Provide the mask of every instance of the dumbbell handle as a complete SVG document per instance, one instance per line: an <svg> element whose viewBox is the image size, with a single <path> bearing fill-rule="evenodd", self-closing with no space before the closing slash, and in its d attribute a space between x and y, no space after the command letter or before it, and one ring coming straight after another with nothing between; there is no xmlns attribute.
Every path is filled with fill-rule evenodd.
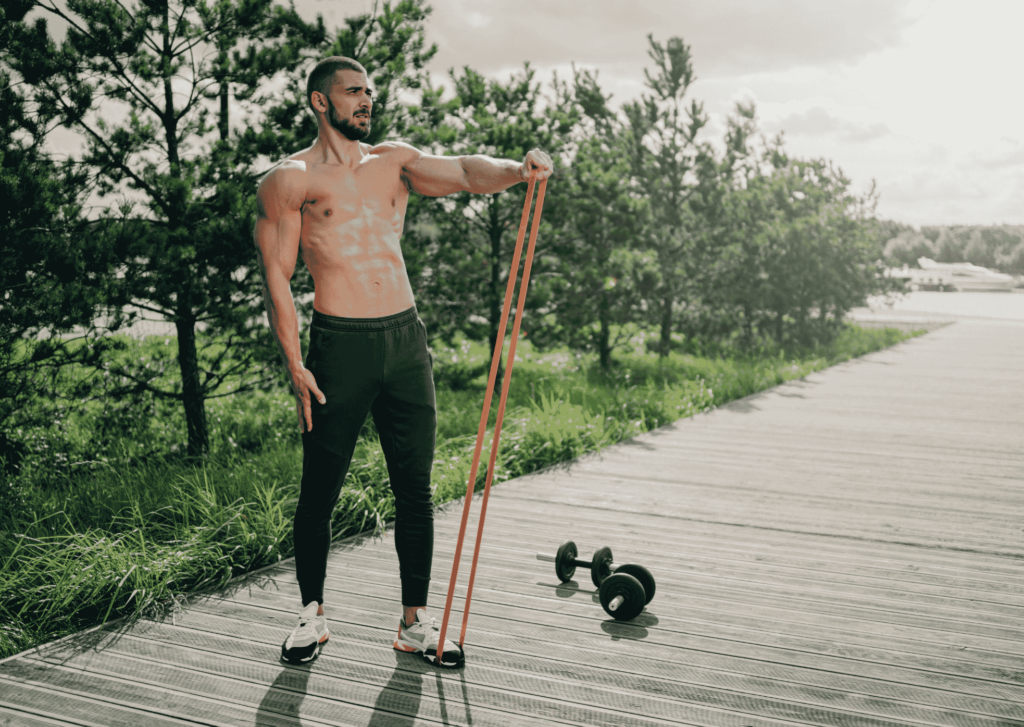
<svg viewBox="0 0 1024 727"><path fill-rule="evenodd" d="M541 561L554 563L558 561L554 555L543 553L537 553L536 558ZM592 568L592 561L574 559L573 563L576 567L583 568ZM610 565L610 571L614 572L614 570L620 565L612 562Z"/></svg>
<svg viewBox="0 0 1024 727"><path fill-rule="evenodd" d="M619 595L614 598L609 602L608 609L610 611L615 611L625 600L624 596Z"/></svg>

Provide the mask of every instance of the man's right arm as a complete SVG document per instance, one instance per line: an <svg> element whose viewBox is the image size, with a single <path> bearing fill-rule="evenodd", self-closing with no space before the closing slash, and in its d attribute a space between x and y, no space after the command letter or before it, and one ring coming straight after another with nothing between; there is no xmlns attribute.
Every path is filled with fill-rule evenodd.
<svg viewBox="0 0 1024 727"><path fill-rule="evenodd" d="M262 181L257 192L257 214L254 232L257 260L263 284L263 295L269 323L287 368L298 401L300 425L305 432L312 428L308 390L312 389L322 402L323 397L311 375L303 368L296 310L290 287L290 281L296 267L301 231L301 211L305 198L305 172L294 163L284 165L270 172Z"/></svg>

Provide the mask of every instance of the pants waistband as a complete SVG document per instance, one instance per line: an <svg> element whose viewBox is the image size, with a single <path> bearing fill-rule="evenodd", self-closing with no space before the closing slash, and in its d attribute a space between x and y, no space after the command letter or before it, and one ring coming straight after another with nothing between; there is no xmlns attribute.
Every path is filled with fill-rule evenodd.
<svg viewBox="0 0 1024 727"><path fill-rule="evenodd" d="M402 312L379 318L349 318L333 316L322 313L314 309L311 325L326 330L347 332L370 331L380 331L400 327L417 320L418 314L416 307L412 307Z"/></svg>

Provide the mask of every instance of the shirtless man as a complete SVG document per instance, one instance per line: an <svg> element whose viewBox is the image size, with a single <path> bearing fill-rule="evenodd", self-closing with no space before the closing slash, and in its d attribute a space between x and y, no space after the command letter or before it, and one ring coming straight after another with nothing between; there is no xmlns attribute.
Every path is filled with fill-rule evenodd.
<svg viewBox="0 0 1024 727"><path fill-rule="evenodd" d="M438 666L457 667L465 663L461 648L446 639L438 659L438 631L426 610L433 546L433 521L430 476L435 444L436 412L431 362L424 323L418 318L400 244L409 193L438 197L460 191L496 194L534 174L541 180L552 173L551 157L538 150L529 151L523 163L477 155L457 157L430 156L402 142L386 142L373 147L359 141L369 135L373 88L363 67L351 58L333 57L319 62L308 77L307 99L319 125L315 144L276 165L263 179L257 192L258 212L254 234L268 318L290 374L302 436L304 469L294 523L295 561L302 603L297 625L282 646L282 658L297 664L316 659L329 635L324 614L323 593L331 534L331 520L360 430L369 410L378 429L396 502L395 546L399 557L403 612L394 649L419 653ZM301 357L298 324L290 283L300 250L315 283L314 313L310 328L310 346L304 365Z"/></svg>

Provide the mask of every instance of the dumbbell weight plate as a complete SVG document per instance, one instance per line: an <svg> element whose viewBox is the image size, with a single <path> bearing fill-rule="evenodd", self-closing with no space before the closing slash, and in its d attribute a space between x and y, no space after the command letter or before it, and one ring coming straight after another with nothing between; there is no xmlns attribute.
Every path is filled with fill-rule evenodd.
<svg viewBox="0 0 1024 727"><path fill-rule="evenodd" d="M613 561L612 551L607 547L602 547L595 552L590 566L592 581L596 587L600 588L602 584L611 574L611 565Z"/></svg>
<svg viewBox="0 0 1024 727"><path fill-rule="evenodd" d="M656 588L655 580L649 570L642 566L635 564L625 564L615 569L615 574L625 573L632 576L638 580L643 587L646 597L646 603L650 603L654 596Z"/></svg>
<svg viewBox="0 0 1024 727"><path fill-rule="evenodd" d="M576 567L575 561L578 554L577 547L573 541L566 541L557 549L555 565L556 569L556 574L560 581L564 583L570 581L575 573Z"/></svg>
<svg viewBox="0 0 1024 727"><path fill-rule="evenodd" d="M634 576L624 573L615 573L607 578L601 586L599 593L601 604L605 611L616 620L625 621L632 620L643 611L646 601L646 596L642 585ZM612 601L620 596L623 600L620 605L612 611L611 607Z"/></svg>

